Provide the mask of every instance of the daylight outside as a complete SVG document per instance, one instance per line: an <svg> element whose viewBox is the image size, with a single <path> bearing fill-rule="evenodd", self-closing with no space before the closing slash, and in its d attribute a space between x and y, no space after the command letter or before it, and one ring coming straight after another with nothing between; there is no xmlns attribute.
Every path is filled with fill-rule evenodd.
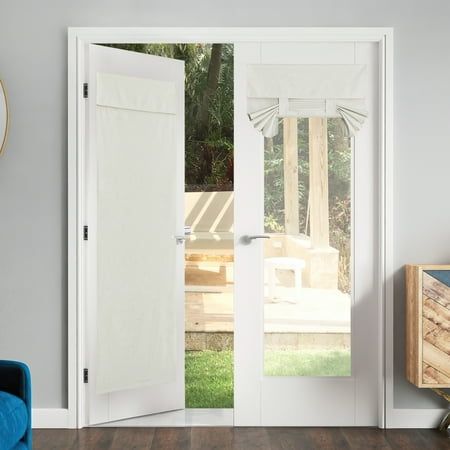
<svg viewBox="0 0 450 450"><path fill-rule="evenodd" d="M265 285L264 328L265 336L264 372L266 376L351 376L350 340L351 302L351 175L352 159L351 144L343 119L301 118L285 118L280 121L278 134L273 138L266 138L264 151L265 173L264 203L265 211L265 232L272 238L265 240L264 251Z"/></svg>

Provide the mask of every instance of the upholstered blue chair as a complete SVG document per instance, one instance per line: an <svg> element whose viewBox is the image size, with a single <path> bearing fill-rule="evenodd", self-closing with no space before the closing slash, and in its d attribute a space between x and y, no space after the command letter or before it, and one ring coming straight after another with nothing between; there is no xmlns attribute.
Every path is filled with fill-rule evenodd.
<svg viewBox="0 0 450 450"><path fill-rule="evenodd" d="M29 368L23 363L14 361L0 360L0 450L32 450L31 414L31 380Z"/></svg>

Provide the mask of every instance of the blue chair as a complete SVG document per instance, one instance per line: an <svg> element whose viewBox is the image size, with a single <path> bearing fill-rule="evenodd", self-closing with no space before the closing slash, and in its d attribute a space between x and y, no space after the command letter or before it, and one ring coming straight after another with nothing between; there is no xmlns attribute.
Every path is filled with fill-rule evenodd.
<svg viewBox="0 0 450 450"><path fill-rule="evenodd" d="M14 361L0 360L0 450L32 450L31 411L31 378L29 369L27 365L23 363Z"/></svg>

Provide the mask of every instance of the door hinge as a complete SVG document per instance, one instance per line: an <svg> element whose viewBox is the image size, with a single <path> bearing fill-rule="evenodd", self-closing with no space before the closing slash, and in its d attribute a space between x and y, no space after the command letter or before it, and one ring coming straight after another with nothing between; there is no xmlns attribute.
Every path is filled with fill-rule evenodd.
<svg viewBox="0 0 450 450"><path fill-rule="evenodd" d="M88 374L88 370L89 369L85 368L83 370L83 383L88 383L88 378L89 378Z"/></svg>
<svg viewBox="0 0 450 450"><path fill-rule="evenodd" d="M86 242L88 239L88 227L86 224L83 228L83 238Z"/></svg>
<svg viewBox="0 0 450 450"><path fill-rule="evenodd" d="M88 83L83 83L83 98L88 98Z"/></svg>

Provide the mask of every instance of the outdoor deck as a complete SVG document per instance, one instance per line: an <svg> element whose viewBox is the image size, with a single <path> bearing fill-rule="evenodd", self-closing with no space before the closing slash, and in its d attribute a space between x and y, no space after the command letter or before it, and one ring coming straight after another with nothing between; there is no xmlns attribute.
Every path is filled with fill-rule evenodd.
<svg viewBox="0 0 450 450"><path fill-rule="evenodd" d="M296 303L281 302L275 303L266 301L264 306L265 328L265 333L350 333L350 296L342 293L337 290L326 290L303 288L301 292L301 299ZM186 292L186 332L233 332L233 292Z"/></svg>
<svg viewBox="0 0 450 450"><path fill-rule="evenodd" d="M267 284L269 267L266 267L264 295L264 338L266 348L283 349L317 348L326 349L346 349L350 348L351 306L350 295L328 286L336 284L323 282L313 288L297 285L294 270L281 268L277 272L275 283L271 284L270 292ZM186 348L190 350L220 350L233 348L234 316L233 305L234 271L233 254L214 251L209 252L192 249L186 256L185 277L186 290L185 313ZM311 274L304 274L303 279L307 286L311 286ZM274 245L284 237L274 236L272 244ZM261 313L255 305L255 315ZM277 298L269 298L269 293ZM270 253L271 248L265 249Z"/></svg>

